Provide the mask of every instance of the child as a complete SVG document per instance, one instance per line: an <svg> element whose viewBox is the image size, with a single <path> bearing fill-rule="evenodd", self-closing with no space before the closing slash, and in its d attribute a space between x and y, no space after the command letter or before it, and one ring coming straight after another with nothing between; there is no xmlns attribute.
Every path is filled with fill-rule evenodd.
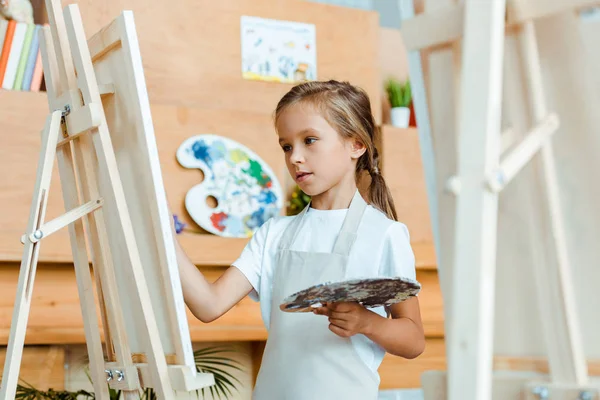
<svg viewBox="0 0 600 400"><path fill-rule="evenodd" d="M205 323L217 319L247 295L261 302L261 312L269 334L254 393L253 399L296 400L338 399L376 400L380 378L377 371L385 352L412 359L423 352L425 343L418 298L414 297L385 309L369 310L356 303L340 303L324 305L311 313L288 313L280 311L279 305L286 296L315 284L361 277L400 276L415 279L415 266L406 226L397 220L392 198L378 169L379 157L374 145L375 126L368 97L362 90L347 83L330 81L304 83L294 87L280 100L275 113L275 126L289 172L301 189L311 197L311 203L299 215L271 218L257 230L237 261L215 283L209 284L177 245L185 301L194 315ZM367 171L373 179L368 191L371 205L367 205L357 190L357 178Z"/></svg>

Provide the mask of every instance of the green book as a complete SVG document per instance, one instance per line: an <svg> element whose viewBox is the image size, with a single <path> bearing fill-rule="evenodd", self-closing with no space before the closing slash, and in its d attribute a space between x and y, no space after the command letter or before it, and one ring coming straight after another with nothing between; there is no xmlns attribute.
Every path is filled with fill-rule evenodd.
<svg viewBox="0 0 600 400"><path fill-rule="evenodd" d="M23 80L26 66L33 36L35 28L35 24L28 24L22 49L20 57L14 84L13 87L14 90L21 90Z"/></svg>

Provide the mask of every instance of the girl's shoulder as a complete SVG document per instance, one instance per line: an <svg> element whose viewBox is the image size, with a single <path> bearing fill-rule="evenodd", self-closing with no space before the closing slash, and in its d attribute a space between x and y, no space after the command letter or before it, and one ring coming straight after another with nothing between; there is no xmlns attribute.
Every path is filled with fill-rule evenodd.
<svg viewBox="0 0 600 400"><path fill-rule="evenodd" d="M289 216L277 215L279 216L274 216L268 219L261 225L253 236L259 239L264 241L268 240L273 237L278 237L293 220L297 216Z"/></svg>
<svg viewBox="0 0 600 400"><path fill-rule="evenodd" d="M267 222L269 225L269 230L280 231L278 230L284 229L295 219L299 216L295 215L293 216L283 215L279 215L277 216L271 217Z"/></svg>
<svg viewBox="0 0 600 400"><path fill-rule="evenodd" d="M387 236L395 236L399 235L403 236L408 234L408 228L404 223L391 219L383 212L377 208L368 204L363 221L362 226L369 231Z"/></svg>

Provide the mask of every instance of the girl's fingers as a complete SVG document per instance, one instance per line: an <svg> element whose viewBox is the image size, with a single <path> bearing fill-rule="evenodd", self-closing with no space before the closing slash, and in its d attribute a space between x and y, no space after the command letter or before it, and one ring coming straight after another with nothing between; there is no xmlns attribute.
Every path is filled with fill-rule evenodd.
<svg viewBox="0 0 600 400"><path fill-rule="evenodd" d="M332 318L334 318L342 320L346 320L350 318L350 314L346 313L347 312L330 311L328 315Z"/></svg>
<svg viewBox="0 0 600 400"><path fill-rule="evenodd" d="M314 309L313 308L313 313L319 315L325 315L329 316L330 314L330 310L326 307L319 307Z"/></svg>
<svg viewBox="0 0 600 400"><path fill-rule="evenodd" d="M348 322L347 320L330 317L329 316L329 321L330 323L343 329L348 329Z"/></svg>
<svg viewBox="0 0 600 400"><path fill-rule="evenodd" d="M348 331L333 324L330 324L329 327L330 330L337 335L341 337L348 337L352 336L351 332Z"/></svg>

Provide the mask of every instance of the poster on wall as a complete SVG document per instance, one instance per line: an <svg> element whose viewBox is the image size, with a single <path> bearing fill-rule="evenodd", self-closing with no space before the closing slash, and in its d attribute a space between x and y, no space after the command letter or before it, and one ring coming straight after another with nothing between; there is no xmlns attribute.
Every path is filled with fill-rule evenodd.
<svg viewBox="0 0 600 400"><path fill-rule="evenodd" d="M293 83L317 79L316 44L316 29L314 24L259 18L261 17L241 16L241 25L242 74L244 79L276 82Z"/></svg>

